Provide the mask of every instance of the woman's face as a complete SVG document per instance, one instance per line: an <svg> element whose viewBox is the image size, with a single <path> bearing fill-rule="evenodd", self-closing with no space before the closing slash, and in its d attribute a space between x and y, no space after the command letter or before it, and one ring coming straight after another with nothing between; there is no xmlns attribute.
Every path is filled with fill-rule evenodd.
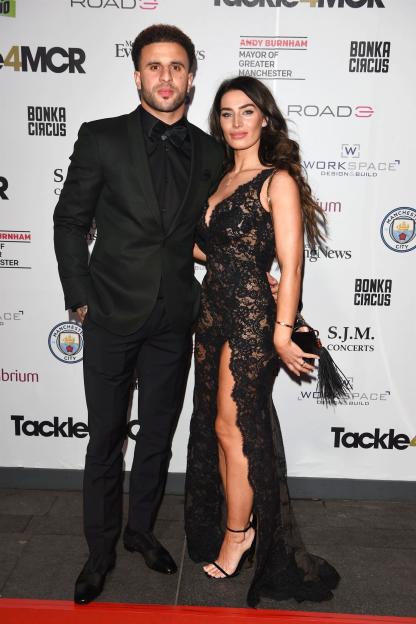
<svg viewBox="0 0 416 624"><path fill-rule="evenodd" d="M243 91L237 90L233 90L228 92L222 97L220 107L220 122L225 140L230 147L235 150L240 150L247 149L259 143L262 127L266 127L267 121L261 111L247 95Z"/></svg>

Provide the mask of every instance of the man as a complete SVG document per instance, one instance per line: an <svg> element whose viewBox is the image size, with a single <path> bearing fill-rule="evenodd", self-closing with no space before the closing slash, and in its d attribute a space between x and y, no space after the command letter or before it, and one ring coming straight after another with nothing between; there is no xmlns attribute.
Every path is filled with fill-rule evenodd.
<svg viewBox="0 0 416 624"><path fill-rule="evenodd" d="M185 102L192 85L195 50L190 38L174 26L156 25L141 32L135 40L132 51L136 83L141 95L141 106L129 115L86 123L81 126L62 193L54 213L56 254L67 308L76 309L83 323L84 343L84 376L90 438L87 450L84 477L84 525L90 556L76 582L74 601L84 605L101 594L106 574L115 564L115 545L121 529L122 465L130 387L135 368L139 378L139 429L131 472L128 523L124 533L124 544L128 550L141 552L149 568L168 574L176 571L175 561L151 533L164 488L171 451L171 441L181 407L189 362L192 323L198 306L198 290L193 269L194 228L209 193L217 181L223 159L222 149L214 140L185 119ZM97 225L98 236L89 265L86 235L94 217Z"/></svg>
<svg viewBox="0 0 416 624"><path fill-rule="evenodd" d="M76 582L74 599L77 604L87 604L101 593L107 573L115 564L115 546L121 529L122 463L130 389L135 368L139 378L139 428L130 478L128 522L123 535L125 548L141 553L149 568L168 575L177 571L174 560L153 534L152 530L163 493L171 452L171 442L182 404L188 369L191 343L191 326L198 309L198 285L194 277L193 260L194 229L207 198L218 182L224 155L221 147L210 137L185 119L185 103L192 85L195 50L190 38L174 26L154 25L139 33L132 48L136 84L141 94L141 106L128 115L86 123L81 126L64 186L55 210L55 248L66 307L77 311L83 324L84 344L84 378L90 438L87 450L84 475L84 528L90 555ZM89 264L86 237L93 217L97 225L98 236Z"/></svg>

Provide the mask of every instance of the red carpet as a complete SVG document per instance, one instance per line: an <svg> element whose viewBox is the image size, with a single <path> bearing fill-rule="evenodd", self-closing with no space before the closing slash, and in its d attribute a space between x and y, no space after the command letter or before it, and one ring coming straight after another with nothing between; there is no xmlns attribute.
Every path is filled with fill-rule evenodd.
<svg viewBox="0 0 416 624"><path fill-rule="evenodd" d="M258 623L271 624L416 624L416 618L385 616L371 616L293 611L190 607L107 603L94 603L84 607L78 607L69 601L53 601L9 599L0 599L0 624L160 624L229 624L254 624Z"/></svg>

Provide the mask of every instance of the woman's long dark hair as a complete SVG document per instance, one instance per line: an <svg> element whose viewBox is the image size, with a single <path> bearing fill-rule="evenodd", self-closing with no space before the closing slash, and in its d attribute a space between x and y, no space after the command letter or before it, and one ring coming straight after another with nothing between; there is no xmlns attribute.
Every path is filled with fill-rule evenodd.
<svg viewBox="0 0 416 624"><path fill-rule="evenodd" d="M211 134L224 145L227 157L224 173L230 170L234 163L234 153L225 141L220 124L221 100L227 92L237 90L244 92L251 101L257 106L268 121L266 126L262 130L259 149L259 160L265 166L270 166L285 170L296 180L299 190L305 230L309 246L313 248L321 245L325 238L326 226L326 218L322 209L313 197L311 189L306 179L301 162L299 146L297 142L289 138L287 126L285 119L277 106L273 96L267 87L257 79L249 76L241 76L223 81L217 92L210 112L209 121Z"/></svg>

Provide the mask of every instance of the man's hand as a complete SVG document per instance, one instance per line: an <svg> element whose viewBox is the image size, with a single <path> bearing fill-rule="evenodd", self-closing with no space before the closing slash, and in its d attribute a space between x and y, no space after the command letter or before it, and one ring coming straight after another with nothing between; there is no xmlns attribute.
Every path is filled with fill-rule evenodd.
<svg viewBox="0 0 416 624"><path fill-rule="evenodd" d="M76 312L81 323L83 323L88 310L88 306L86 305L83 306L76 309Z"/></svg>
<svg viewBox="0 0 416 624"><path fill-rule="evenodd" d="M272 295L275 301L277 300L277 296L279 285L279 281L274 278L270 273L267 273L267 278L271 289Z"/></svg>

